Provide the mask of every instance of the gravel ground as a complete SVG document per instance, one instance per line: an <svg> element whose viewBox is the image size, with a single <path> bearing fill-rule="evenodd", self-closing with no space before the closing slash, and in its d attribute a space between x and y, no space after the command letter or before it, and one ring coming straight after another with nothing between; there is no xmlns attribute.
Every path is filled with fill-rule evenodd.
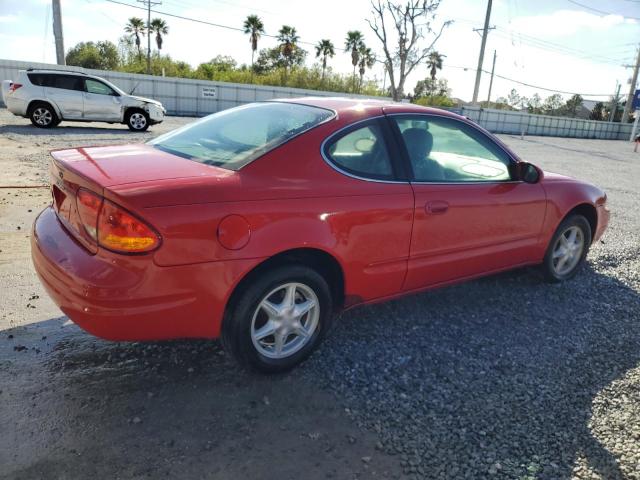
<svg viewBox="0 0 640 480"><path fill-rule="evenodd" d="M583 270L573 281L553 286L543 283L535 269L524 269L344 313L320 350L301 368L283 377L262 377L240 372L211 342L172 342L160 344L108 343L86 335L62 317L40 287L29 263L27 232L35 214L48 199L47 190L0 189L0 282L12 288L3 294L0 321L0 432L0 450L1 478L85 478L90 474L100 477L141 478L164 476L187 478L391 478L563 478L640 479L640 266L639 157L628 142L501 136L520 156L547 169L584 178L606 188L613 216L603 244L595 245ZM73 125L44 133L0 110L0 156L3 184L30 185L46 182L47 150L68 145L118 143L145 139L189 121L176 117L140 136L117 127Z"/></svg>

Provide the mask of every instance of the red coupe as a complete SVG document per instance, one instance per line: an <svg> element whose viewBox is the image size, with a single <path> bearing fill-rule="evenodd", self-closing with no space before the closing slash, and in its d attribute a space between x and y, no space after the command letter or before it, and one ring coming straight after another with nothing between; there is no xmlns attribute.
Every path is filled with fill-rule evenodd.
<svg viewBox="0 0 640 480"><path fill-rule="evenodd" d="M546 278L554 283L574 276L593 242L603 234L609 219L605 193L593 185L547 172L521 160L498 139L466 118L440 110L390 102L336 98L306 98L255 103L219 112L141 145L75 148L51 152L52 203L35 220L32 242L33 263L46 289L65 314L89 333L111 340L155 340L190 337L221 338L225 348L239 361L264 371L284 371L306 358L325 335L336 312L353 306L383 300L526 265L540 264Z"/></svg>

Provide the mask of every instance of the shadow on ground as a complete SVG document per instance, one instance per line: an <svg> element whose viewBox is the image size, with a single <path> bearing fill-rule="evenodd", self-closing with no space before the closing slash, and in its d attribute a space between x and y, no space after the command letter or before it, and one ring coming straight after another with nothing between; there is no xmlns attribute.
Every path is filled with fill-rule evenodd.
<svg viewBox="0 0 640 480"><path fill-rule="evenodd" d="M99 127L91 126L91 123L81 124L67 125L63 122L59 126L52 128L39 128L35 127L30 124L20 125L0 125L0 135L10 133L24 135L49 137L54 136L63 136L71 134L88 135L95 135L106 134L104 135L125 134L128 132L132 135L151 134L153 131L141 132L135 132L131 131L124 125L118 124L114 124L108 127Z"/></svg>

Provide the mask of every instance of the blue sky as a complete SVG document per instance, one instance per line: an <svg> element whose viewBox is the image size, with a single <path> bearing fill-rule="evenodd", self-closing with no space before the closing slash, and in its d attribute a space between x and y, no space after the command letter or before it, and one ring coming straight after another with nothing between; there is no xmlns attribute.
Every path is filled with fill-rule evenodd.
<svg viewBox="0 0 640 480"><path fill-rule="evenodd" d="M640 1L636 0L495 0L490 24L497 28L491 31L487 45L484 68L490 71L493 51L497 51L496 74L538 86L578 93L599 94L595 99L606 99L615 89L616 81L623 83L623 93L627 90L631 71L621 65L634 63L636 46L640 39ZM262 17L268 33L276 33L282 24L296 26L302 41L314 43L324 37L342 47L347 30L359 29L364 33L367 43L376 51L381 52L380 45L366 23L371 8L368 0L324 0L320 2L302 2L298 0L271 0L267 3L244 0L165 0L156 10L233 26L240 27L245 17L252 12ZM446 55L444 69L438 75L448 80L454 96L467 100L471 99L481 36L472 29L482 27L486 6L485 0L442 0L438 20L454 20L436 45L436 49ZM0 0L0 58L55 62L49 0ZM231 55L239 62L250 62L249 41L242 33L166 17L170 29L163 50L174 58L186 60L194 66L217 55ZM66 49L80 41L117 40L128 17L145 15L143 11L101 0L62 0ZM513 87L528 97L537 91L543 98L553 93L516 84L506 79L495 78L492 97L506 95ZM335 70L346 73L351 72L350 55L340 51L330 63ZM428 75L426 66L417 67L408 84L410 90L416 81ZM479 98L486 99L489 81L488 75L483 75ZM367 75L382 80L382 67L376 67ZM263 37L259 47L274 46L275 40ZM313 62L312 46L303 44L310 51L309 63ZM133 5L138 3L133 0L121 0Z"/></svg>

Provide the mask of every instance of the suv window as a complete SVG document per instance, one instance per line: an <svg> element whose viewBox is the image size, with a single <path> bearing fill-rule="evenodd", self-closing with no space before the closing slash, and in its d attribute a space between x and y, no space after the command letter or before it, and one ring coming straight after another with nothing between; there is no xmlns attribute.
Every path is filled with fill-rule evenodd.
<svg viewBox="0 0 640 480"><path fill-rule="evenodd" d="M71 90L84 91L83 78L76 76L69 75L51 74L41 74L42 78L42 86L62 89Z"/></svg>
<svg viewBox="0 0 640 480"><path fill-rule="evenodd" d="M331 141L325 148L325 154L331 162L344 171L362 177L376 179L393 179L393 171L391 161L379 122L373 122L349 131L345 134Z"/></svg>
<svg viewBox="0 0 640 480"><path fill-rule="evenodd" d="M85 81L86 91L89 93L105 95L115 95L115 93L110 87L103 83L99 81L87 78Z"/></svg>
<svg viewBox="0 0 640 480"><path fill-rule="evenodd" d="M510 170L511 158L489 138L469 125L454 119L431 116L417 116L397 117L393 117L402 135L416 181L433 182L459 182L506 181L511 180Z"/></svg>
<svg viewBox="0 0 640 480"><path fill-rule="evenodd" d="M30 82L34 85L39 86L43 86L43 79L44 75L42 74L40 74L31 73L27 74L28 77Z"/></svg>

